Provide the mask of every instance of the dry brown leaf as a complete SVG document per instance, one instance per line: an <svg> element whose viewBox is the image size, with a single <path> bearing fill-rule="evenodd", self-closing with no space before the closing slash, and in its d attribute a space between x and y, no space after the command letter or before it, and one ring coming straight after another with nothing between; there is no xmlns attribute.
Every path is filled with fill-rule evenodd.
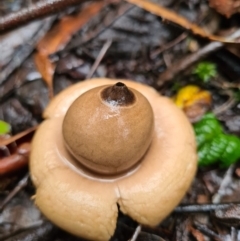
<svg viewBox="0 0 240 241"><path fill-rule="evenodd" d="M215 10L229 18L230 17L234 14L240 11L240 1L238 0L209 0L209 6L215 9Z"/></svg>
<svg viewBox="0 0 240 241"><path fill-rule="evenodd" d="M49 94L51 98L53 95L53 86L52 88L53 75L55 70L55 66L49 58L50 55L64 48L64 47L68 42L71 38L73 34L83 27L90 19L97 15L100 10L104 7L106 3L102 1L94 2L82 9L80 13L74 16L69 16L65 17L47 33L43 39L38 43L37 48L37 52L35 56L35 62L38 70L41 74L44 80L49 88Z"/></svg>
<svg viewBox="0 0 240 241"><path fill-rule="evenodd" d="M65 17L47 33L43 39L38 43L37 48L39 52L44 53L49 55L54 53L57 51L61 50L71 38L73 33L77 31L93 17L98 14L105 4L104 2L100 1L99 2L95 2L87 6L80 11L77 15L73 16L67 16Z"/></svg>
<svg viewBox="0 0 240 241"><path fill-rule="evenodd" d="M53 88L52 84L54 71L55 70L55 66L48 57L50 55L40 52L38 52L34 57L34 59L36 66L38 70L41 74L42 77L46 83L48 87L49 91L49 97L52 98L53 96Z"/></svg>
<svg viewBox="0 0 240 241"><path fill-rule="evenodd" d="M208 39L221 42L228 43L235 43L236 41L231 40L223 38L222 37L209 34L203 29L197 25L189 22L185 17L180 16L174 12L159 5L145 0L126 0L126 1L135 5L158 16L165 20L172 22L188 30L190 30L195 34Z"/></svg>

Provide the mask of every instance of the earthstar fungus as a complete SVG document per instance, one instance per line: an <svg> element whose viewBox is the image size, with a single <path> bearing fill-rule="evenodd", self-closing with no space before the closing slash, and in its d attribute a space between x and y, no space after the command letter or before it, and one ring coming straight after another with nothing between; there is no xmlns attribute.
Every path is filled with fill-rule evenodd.
<svg viewBox="0 0 240 241"><path fill-rule="evenodd" d="M127 170L140 161L143 156L146 152L151 142L152 138L154 123L153 112L151 106L145 97L137 91L133 89L129 89L125 84L119 82L111 86L102 86L94 88L81 95L75 100L66 113L63 123L63 136L67 147L72 154L82 164L94 172L113 175Z"/></svg>
<svg viewBox="0 0 240 241"><path fill-rule="evenodd" d="M121 211L143 225L156 226L168 215L181 200L189 187L195 174L197 160L194 134L191 125L183 113L174 104L170 99L161 96L152 88L135 82L124 80L119 81L107 79L92 79L74 85L66 89L56 96L49 105L44 113L45 120L40 126L33 140L30 161L31 177L37 189L35 199L36 204L40 209L52 222L69 232L81 237L92 240L108 241L114 233L118 212L117 203Z"/></svg>

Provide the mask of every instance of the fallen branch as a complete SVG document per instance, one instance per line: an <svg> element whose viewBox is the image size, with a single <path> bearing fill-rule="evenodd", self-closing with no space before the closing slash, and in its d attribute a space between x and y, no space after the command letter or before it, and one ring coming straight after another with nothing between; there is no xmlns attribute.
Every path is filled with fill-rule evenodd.
<svg viewBox="0 0 240 241"><path fill-rule="evenodd" d="M84 0L67 0L69 1L63 0L43 0L33 4L26 8L21 9L20 11L9 14L4 17L0 18L0 32L1 32L15 28L28 22L39 18L44 17L57 12L63 10L67 7L78 4L86 1Z"/></svg>

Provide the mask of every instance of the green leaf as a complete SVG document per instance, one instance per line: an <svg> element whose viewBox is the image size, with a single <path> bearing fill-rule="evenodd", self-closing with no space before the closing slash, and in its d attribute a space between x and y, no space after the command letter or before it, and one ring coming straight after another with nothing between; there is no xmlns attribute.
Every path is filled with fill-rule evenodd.
<svg viewBox="0 0 240 241"><path fill-rule="evenodd" d="M216 136L221 133L222 133L222 129L221 125L214 115L212 113L208 113L198 122L195 124L194 125L194 129L196 137L197 143L198 148L199 148L205 143L211 140Z"/></svg>
<svg viewBox="0 0 240 241"><path fill-rule="evenodd" d="M209 113L204 116L198 123L194 124L194 129L196 137L198 150L198 166L207 166L218 163L222 167L227 167L236 162L240 157L240 139L233 135L228 135L224 133L222 128L219 122L213 114Z"/></svg>
<svg viewBox="0 0 240 241"><path fill-rule="evenodd" d="M224 150L220 159L220 166L223 167L227 167L236 162L240 157L240 139L235 136L231 135L225 135L224 138L226 139L227 145Z"/></svg>
<svg viewBox="0 0 240 241"><path fill-rule="evenodd" d="M10 132L11 131L11 127L8 123L1 120L0 121L0 135L6 134Z"/></svg>
<svg viewBox="0 0 240 241"><path fill-rule="evenodd" d="M206 83L207 82L213 77L215 77L217 74L217 69L215 64L210 62L200 62L195 68L194 67L193 74L196 74L200 80L201 80Z"/></svg>

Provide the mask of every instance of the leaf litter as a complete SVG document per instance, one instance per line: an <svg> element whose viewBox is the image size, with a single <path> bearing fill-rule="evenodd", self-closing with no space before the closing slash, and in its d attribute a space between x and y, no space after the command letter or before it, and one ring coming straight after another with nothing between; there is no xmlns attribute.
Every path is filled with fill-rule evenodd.
<svg viewBox="0 0 240 241"><path fill-rule="evenodd" d="M223 104L227 100L219 93L225 88L235 96L238 89L236 80L226 77L223 67L219 72L218 77L208 83L201 83L193 76L191 65L203 58L211 59L210 53L214 53L219 48L227 49L225 42L229 40L219 35L206 33L199 25L193 24L178 14L175 9L183 9L194 10L207 6L197 1L190 1L189 5L185 3L178 4L171 2L167 4L161 1L165 8L150 2L131 0L134 5L124 2L119 2L110 3L96 10L94 17L88 16L83 25L69 32L66 37L73 39L59 41L53 51L49 51L43 55L43 60L49 68L47 75L50 81L46 84L50 91L57 92L69 85L87 77L97 57L101 55L101 59L95 64L93 76L104 76L118 78L128 78L157 87L160 92L172 97L178 89L189 84L195 84L208 90L213 95L213 107ZM171 215L159 226L155 228L142 227L140 231L137 224L120 213L117 230L112 240L207 240L211 238L217 240L235 240L239 232L238 225L231 224L235 231L230 232L228 227L221 220L231 220L222 211L221 218L214 216L213 210L223 210L216 205L212 211L206 213L201 211L209 202L230 202L230 212L237 207L235 202L239 202L239 164L231 166L228 170L215 167L205 168L199 170L191 188L181 203L185 205L201 203L201 207L196 207L197 212L188 214L183 211ZM46 69L41 70L39 75L33 63L33 57L29 56L20 68L23 77L16 82L16 77L20 70L11 73L4 84L0 86L4 94L0 104L4 114L0 113L1 117L12 125L13 134L27 130L23 137L28 133L29 128L42 121L39 115L48 101L47 96L43 102L38 100L44 97L39 96L33 102L29 101L36 95L29 97L26 93L37 88L39 92L45 93L46 86L31 83L39 83L43 81ZM34 240L41 240L45 238L51 240L82 240L61 231L38 216L36 225L19 234L14 233L13 228L15 224L2 223L0 234L10 235L8 239L24 240L34 233ZM23 187L19 186L19 192L5 203L5 212L10 212L9 218L19 215L19 221L22 214L18 214L11 205L18 205L24 200L29 200L35 192L29 180ZM223 108L218 117L228 132L232 132L226 120L234 120L239 114L238 101ZM2 200L6 200L7 194L10 190L15 190L26 171L19 170L11 176L11 182L8 176L0 179L7 184L2 188ZM201 54L190 52L189 43L194 37L198 44L200 53L209 39L223 42L213 42L214 46ZM160 84L159 75L163 76L164 71L171 71L177 69L168 80ZM102 56L101 50L109 39L112 43ZM65 33L65 29L62 33L57 31L48 41L52 41ZM181 72L174 64L174 60L178 58L182 67ZM182 28L160 21L158 17L177 24ZM188 59L191 55L194 60L184 65L184 58ZM193 22L197 23L199 17L196 10L195 15ZM17 142L20 138L12 136L12 140ZM193 35L189 35L184 29L192 31ZM203 37L207 40L199 39L195 34ZM227 87L223 85L218 83L228 83ZM31 212L26 211L28 218ZM4 86L8 86L8 90L4 90ZM31 210L31 204L26 210ZM156 15L149 13L149 11L156 13ZM174 11L168 12L171 7ZM229 42L238 42L234 39ZM14 111L9 111L14 106ZM216 23L221 25L215 18ZM61 48L62 44L67 47ZM38 111L34 112L37 106ZM33 44L34 48L39 48Z"/></svg>

